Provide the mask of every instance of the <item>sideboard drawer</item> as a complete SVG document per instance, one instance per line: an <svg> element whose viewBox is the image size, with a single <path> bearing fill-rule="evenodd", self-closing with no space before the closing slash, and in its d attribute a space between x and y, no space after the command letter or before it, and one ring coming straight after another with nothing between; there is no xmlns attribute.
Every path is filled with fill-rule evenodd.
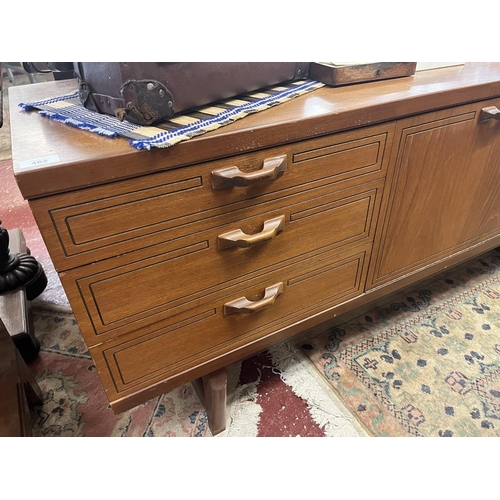
<svg viewBox="0 0 500 500"><path fill-rule="evenodd" d="M218 356L243 346L276 331L361 294L363 290L370 249L369 244L338 256L324 255L268 274L259 278L227 287L214 301L205 303L167 322L159 322L152 331L145 334L140 331L97 345L90 350L111 401L168 379ZM230 308L235 301L244 298L255 304L262 300L264 291L274 285L270 304L254 312L236 312ZM164 389L158 388L160 394Z"/></svg>
<svg viewBox="0 0 500 500"><path fill-rule="evenodd" d="M31 201L32 209L37 215L37 222L46 236L46 242L57 270L62 271L153 245L165 240L165 231L173 230L202 219L207 219L230 210L242 209L280 197L296 194L325 185L358 178L360 183L385 176L387 160L385 153L392 140L392 124L384 124L253 153L179 169L169 170L132 179ZM214 187L217 174L236 166L242 173L259 172L263 165L275 158L285 170L273 178L245 186Z"/></svg>
<svg viewBox="0 0 500 500"><path fill-rule="evenodd" d="M168 240L161 245L65 272L61 278L72 303L81 305L82 314L75 310L79 323L90 326L83 328L87 345L91 346L108 339L110 335L118 336L191 309L198 303L216 295L230 284L240 282L327 251L372 241L381 198L382 179L356 188L328 194L328 189L317 189L316 197L296 195L288 200L288 204L270 203L271 207L259 206L246 218L236 213L223 225L212 219L210 229L197 231L182 238ZM225 237L244 229L265 225L277 220L272 238L247 246L238 246L242 241ZM249 237L258 239L263 232Z"/></svg>
<svg viewBox="0 0 500 500"><path fill-rule="evenodd" d="M320 196L300 202L300 196L292 197L287 205L270 212L247 218L237 218L229 224L214 227L141 251L68 271L60 277L73 304L80 303L86 317L78 316L78 321L89 326L83 329L89 347L113 335L120 335L190 309L201 301L210 300L230 284L237 283L332 249L373 240L374 225L380 204L382 181L375 181L359 188L328 194ZM239 228L250 227L272 219L281 221L282 228L273 239L247 247L221 245L221 237ZM88 335L93 331L93 339Z"/></svg>

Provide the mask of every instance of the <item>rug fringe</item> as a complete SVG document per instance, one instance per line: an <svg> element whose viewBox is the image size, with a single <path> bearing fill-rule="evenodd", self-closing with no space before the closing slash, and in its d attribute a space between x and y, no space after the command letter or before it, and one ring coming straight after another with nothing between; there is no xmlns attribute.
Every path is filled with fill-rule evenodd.
<svg viewBox="0 0 500 500"><path fill-rule="evenodd" d="M296 347L288 343L282 343L269 349L274 364L281 372L281 378L292 390L295 395L306 401L313 420L324 430L327 437L364 437L369 436L352 415L337 398L330 388L325 385L324 381L313 375L309 362Z"/></svg>
<svg viewBox="0 0 500 500"><path fill-rule="evenodd" d="M55 112L45 111L39 111L40 116L49 118L54 121L69 125L82 130L90 131L109 138L116 138L120 136L117 133L81 121L66 117L60 114Z"/></svg>
<svg viewBox="0 0 500 500"><path fill-rule="evenodd" d="M35 299L32 303L32 308L35 313L39 313L43 314L44 313L59 314L67 316L74 316L72 309L69 305L62 305L44 301Z"/></svg>

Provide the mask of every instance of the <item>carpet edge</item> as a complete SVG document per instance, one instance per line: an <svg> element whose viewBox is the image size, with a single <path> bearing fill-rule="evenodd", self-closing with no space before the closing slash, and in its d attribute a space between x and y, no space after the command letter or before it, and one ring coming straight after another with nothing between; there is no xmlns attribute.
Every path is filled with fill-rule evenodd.
<svg viewBox="0 0 500 500"><path fill-rule="evenodd" d="M280 371L281 378L292 390L296 396L306 401L313 420L324 430L327 437L371 437L357 420L340 402L323 380L311 370L310 362L304 359L299 349L291 343L281 343L269 349L274 364ZM307 380L304 380L304 374L307 374Z"/></svg>

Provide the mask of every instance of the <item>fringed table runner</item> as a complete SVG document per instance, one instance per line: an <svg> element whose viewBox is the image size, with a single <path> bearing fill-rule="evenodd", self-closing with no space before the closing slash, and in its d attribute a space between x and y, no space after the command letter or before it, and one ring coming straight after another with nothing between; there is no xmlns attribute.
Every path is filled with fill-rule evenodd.
<svg viewBox="0 0 500 500"><path fill-rule="evenodd" d="M121 122L115 117L98 113L88 110L81 104L77 91L67 95L35 102L18 104L23 110L28 111L35 109L39 110L40 115L75 127L112 138L121 137L130 139L130 145L138 149L164 148L216 129L255 113L285 102L324 86L320 81L302 80L275 86L235 97L202 107L187 113L176 115L168 121L149 126L144 126L125 121Z"/></svg>

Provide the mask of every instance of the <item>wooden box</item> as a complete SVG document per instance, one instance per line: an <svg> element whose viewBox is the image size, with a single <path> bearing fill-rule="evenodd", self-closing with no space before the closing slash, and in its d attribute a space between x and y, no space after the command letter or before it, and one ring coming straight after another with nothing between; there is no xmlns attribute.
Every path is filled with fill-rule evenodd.
<svg viewBox="0 0 500 500"><path fill-rule="evenodd" d="M416 62L390 62L368 63L318 63L311 63L309 76L311 79L320 81L331 86L338 86L371 81L401 77L413 75L416 69Z"/></svg>

